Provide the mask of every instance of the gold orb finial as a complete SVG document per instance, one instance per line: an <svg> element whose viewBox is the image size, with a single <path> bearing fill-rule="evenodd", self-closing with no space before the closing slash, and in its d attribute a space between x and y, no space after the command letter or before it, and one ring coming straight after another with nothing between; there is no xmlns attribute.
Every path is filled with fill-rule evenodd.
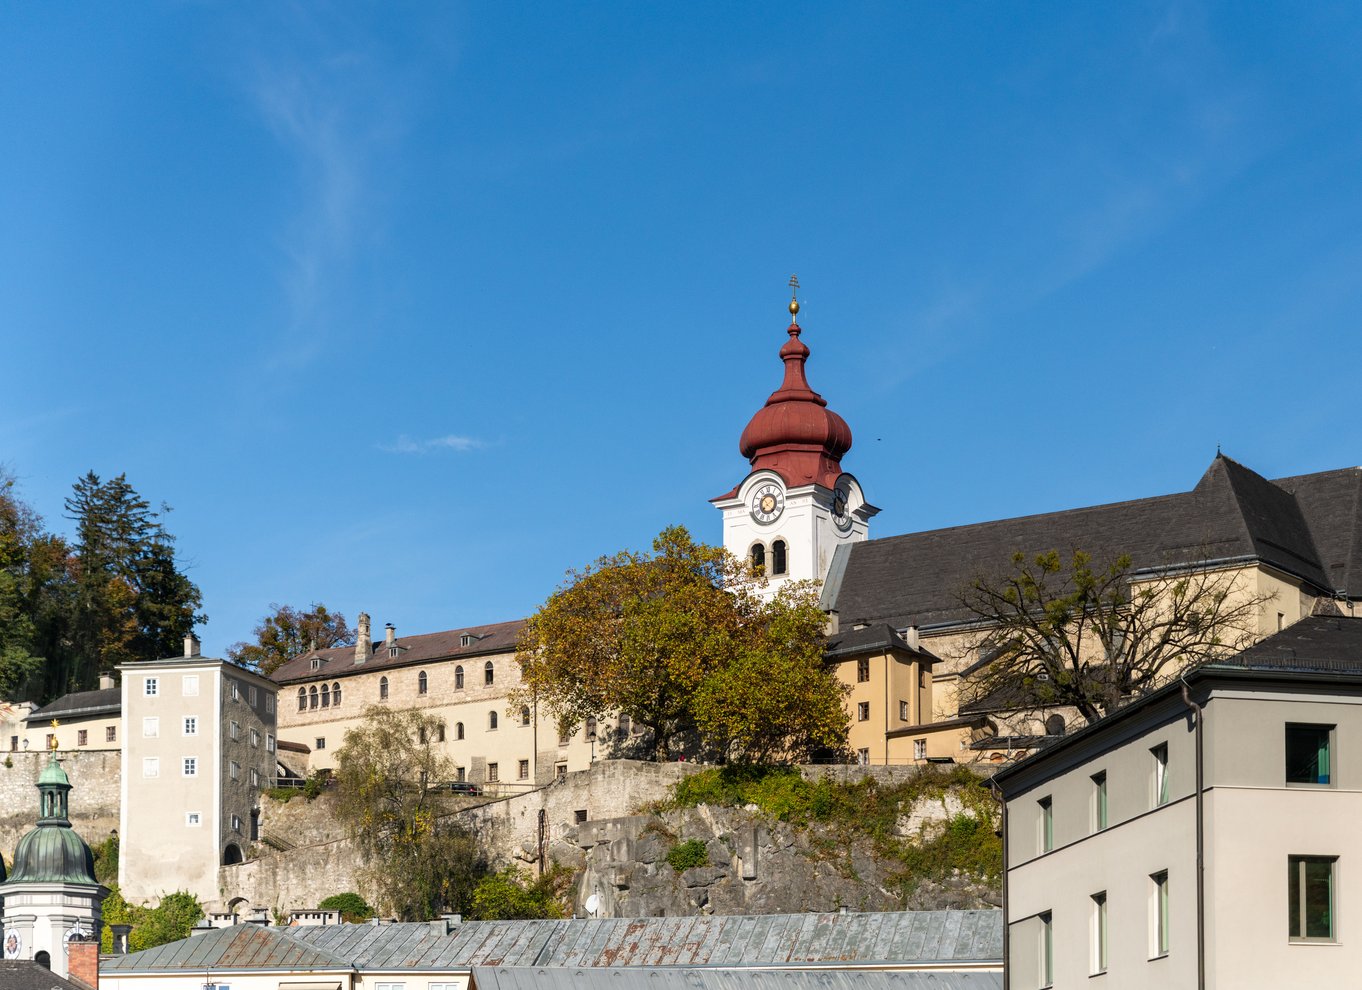
<svg viewBox="0 0 1362 990"><path fill-rule="evenodd" d="M797 275L792 274L788 283L792 289L792 297L788 307L793 321L796 318L800 308L797 298L797 292L799 287L799 283Z"/></svg>

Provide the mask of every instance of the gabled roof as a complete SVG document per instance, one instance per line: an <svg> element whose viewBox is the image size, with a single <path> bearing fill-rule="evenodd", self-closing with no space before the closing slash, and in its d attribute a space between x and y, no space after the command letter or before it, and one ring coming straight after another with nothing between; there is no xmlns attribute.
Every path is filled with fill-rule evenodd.
<svg viewBox="0 0 1362 990"><path fill-rule="evenodd" d="M0 986L7 990L82 990L83 985L58 976L49 969L31 960L0 960Z"/></svg>
<svg viewBox="0 0 1362 990"><path fill-rule="evenodd" d="M938 658L927 651L913 648L891 627L883 622L859 628L846 630L830 636L825 645L824 655L826 659L832 659L875 652L899 651L917 657L926 663L934 663Z"/></svg>
<svg viewBox="0 0 1362 990"><path fill-rule="evenodd" d="M992 962L1002 959L1001 913L995 910L907 912L512 921L463 923L450 935L436 934L428 924L325 926L294 930L294 937L351 961L361 970L435 969L444 970L483 966L533 966L540 967L789 965L794 963L916 961Z"/></svg>
<svg viewBox="0 0 1362 990"><path fill-rule="evenodd" d="M1260 561L1296 576L1321 593L1345 592L1349 597L1362 598L1362 469L1351 468L1272 481L1219 454L1191 492L870 540L849 546L834 601L823 603L837 610L842 625L885 622L895 627L946 625L973 619L960 598L973 579L1006 573L1014 553L1085 550L1097 558L1129 553L1135 570L1214 561Z"/></svg>
<svg viewBox="0 0 1362 990"><path fill-rule="evenodd" d="M351 971L354 967L350 960L294 938L297 929L282 929L252 924L237 924L130 954L101 958L101 972L117 973L190 972L201 974L208 969L240 971L261 970L302 970Z"/></svg>
<svg viewBox="0 0 1362 990"><path fill-rule="evenodd" d="M57 718L67 721L121 713L121 689L113 688L66 694L44 706L29 713L24 720L29 723L46 721Z"/></svg>
<svg viewBox="0 0 1362 990"><path fill-rule="evenodd" d="M398 657L390 657L386 643L382 640L374 641L371 656L361 664L354 663L355 646L347 646L322 649L295 657L275 670L270 676L278 684L301 683L316 680L326 680L384 669L514 651L519 633L524 624L524 619L398 638L394 644L400 649ZM460 645L464 636L473 637L469 646ZM312 669L313 659L321 660L320 669Z"/></svg>

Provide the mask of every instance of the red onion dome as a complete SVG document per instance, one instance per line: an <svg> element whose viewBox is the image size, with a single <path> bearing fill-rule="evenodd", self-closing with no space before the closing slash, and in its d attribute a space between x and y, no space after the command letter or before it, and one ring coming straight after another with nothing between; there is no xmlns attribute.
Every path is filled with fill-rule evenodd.
<svg viewBox="0 0 1362 990"><path fill-rule="evenodd" d="M852 433L844 419L827 408L827 402L809 387L805 374L805 363L811 351L800 339L801 328L793 321L788 329L789 339L781 348L779 354L785 365L784 381L748 423L740 439L740 451L755 470L766 468L776 471L792 487L815 482L831 488L841 471L840 458L852 447ZM792 316L798 312L798 303L791 302Z"/></svg>

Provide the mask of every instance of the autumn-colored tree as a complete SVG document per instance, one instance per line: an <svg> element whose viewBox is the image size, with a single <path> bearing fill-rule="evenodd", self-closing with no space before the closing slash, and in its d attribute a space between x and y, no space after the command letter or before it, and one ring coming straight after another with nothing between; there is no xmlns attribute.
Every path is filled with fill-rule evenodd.
<svg viewBox="0 0 1362 990"><path fill-rule="evenodd" d="M1178 567L1135 574L1129 555L1117 555L1106 565L1095 564L1091 554L1077 549L1066 560L1057 550L1037 555L1014 554L1011 572L999 578L976 578L962 600L987 629L983 649L991 662L980 664L967 678L962 700L996 699L999 705L1021 711L1072 706L1090 723L1169 681L1186 667L1241 650L1255 639L1261 607L1273 597L1259 593L1239 570Z"/></svg>
<svg viewBox="0 0 1362 990"><path fill-rule="evenodd" d="M275 603L270 604L271 613L254 628L255 642L238 642L227 650L227 658L268 675L289 660L312 650L354 644L355 638L343 613L329 611L324 604L314 602L306 611Z"/></svg>
<svg viewBox="0 0 1362 990"><path fill-rule="evenodd" d="M671 527L656 537L651 554L623 551L573 573L527 622L517 650L523 678L522 698L535 698L567 726L618 712L652 733L655 760L669 760L675 737L699 732L708 755L724 759L766 759L797 756L844 745L847 724L839 685L821 663L823 618L812 585L788 582L773 598L761 594L760 581L723 549L695 542L683 527Z"/></svg>
<svg viewBox="0 0 1362 990"><path fill-rule="evenodd" d="M479 878L487 871L477 840L469 830L445 818L447 790L441 787L452 778L452 763L436 746L441 720L416 710L372 706L365 711L360 726L347 731L337 757L337 813L356 842L366 865L361 875L376 892L379 904L403 920L423 920L466 905Z"/></svg>

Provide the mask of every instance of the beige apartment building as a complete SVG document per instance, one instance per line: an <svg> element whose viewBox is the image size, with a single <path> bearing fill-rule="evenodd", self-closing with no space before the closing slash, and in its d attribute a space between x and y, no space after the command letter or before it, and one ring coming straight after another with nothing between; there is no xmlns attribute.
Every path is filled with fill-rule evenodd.
<svg viewBox="0 0 1362 990"><path fill-rule="evenodd" d="M187 890L207 905L219 902L219 866L242 862L247 845L257 837L259 792L276 773L276 686L267 678L222 659L203 657L196 637L186 636L184 657L121 665L124 738L121 771L119 888L124 897L135 903L153 902L170 890Z"/></svg>
<svg viewBox="0 0 1362 990"><path fill-rule="evenodd" d="M1005 905L1007 973L1012 988L1219 988L1348 986L1362 969L1362 882L1356 824L1362 814L1362 629L1362 618L1309 617L1236 656L1189 671L1185 678L997 773L1005 804Z"/></svg>
<svg viewBox="0 0 1362 990"><path fill-rule="evenodd" d="M370 706L416 709L439 720L441 726L432 742L453 762L453 780L471 783L492 793L508 794L551 781L555 776L587 768L593 760L617 754L638 738L627 718L592 720L563 735L552 717L532 702L513 701L512 695L522 684L514 647L523 622L516 621L403 637L389 624L383 640L372 640L368 614L360 613L356 646L315 650L287 662L272 674L280 697L279 732L284 749L280 759L302 773L332 770L346 732L359 725Z"/></svg>
<svg viewBox="0 0 1362 990"><path fill-rule="evenodd" d="M101 675L98 690L69 693L41 707L26 703L0 706L0 737L4 748L12 752L51 750L119 750L121 743L121 694L112 675Z"/></svg>

